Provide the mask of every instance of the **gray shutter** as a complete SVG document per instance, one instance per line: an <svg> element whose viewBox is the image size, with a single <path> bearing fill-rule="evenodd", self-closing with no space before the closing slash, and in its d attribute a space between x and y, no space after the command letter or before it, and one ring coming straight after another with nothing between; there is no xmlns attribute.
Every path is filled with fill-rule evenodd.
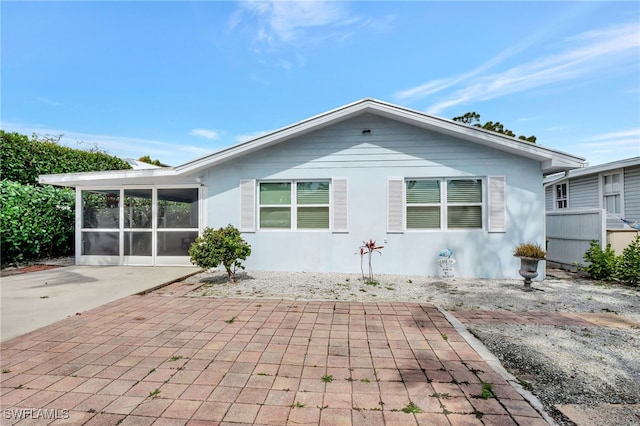
<svg viewBox="0 0 640 426"><path fill-rule="evenodd" d="M346 178L332 178L332 232L348 232L349 223L348 218L348 182Z"/></svg>
<svg viewBox="0 0 640 426"><path fill-rule="evenodd" d="M387 193L387 233L400 233L404 232L404 204L403 200L404 188L404 178L388 178Z"/></svg>
<svg viewBox="0 0 640 426"><path fill-rule="evenodd" d="M254 180L240 180L240 223L239 230L242 232L256 232L256 227L256 181Z"/></svg>
<svg viewBox="0 0 640 426"><path fill-rule="evenodd" d="M505 176L489 176L488 180L488 232L506 232L506 180Z"/></svg>

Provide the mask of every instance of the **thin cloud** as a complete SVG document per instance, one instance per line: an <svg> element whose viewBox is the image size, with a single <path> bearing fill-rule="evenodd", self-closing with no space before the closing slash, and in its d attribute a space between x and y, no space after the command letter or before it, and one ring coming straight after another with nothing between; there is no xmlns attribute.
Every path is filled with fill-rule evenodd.
<svg viewBox="0 0 640 426"><path fill-rule="evenodd" d="M235 137L235 139L237 143L241 143L246 142L264 135L270 133L270 131L258 131L251 134L239 135Z"/></svg>
<svg viewBox="0 0 640 426"><path fill-rule="evenodd" d="M199 128L191 130L190 134L194 136L197 136L206 138L211 140L215 140L219 139L220 135L217 131Z"/></svg>
<svg viewBox="0 0 640 426"><path fill-rule="evenodd" d="M589 139L589 141L598 141L615 139L631 137L635 137L635 140L640 142L640 128L634 129L616 132L612 132L599 135L597 135Z"/></svg>
<svg viewBox="0 0 640 426"><path fill-rule="evenodd" d="M37 97L36 99L41 102L47 104L51 106L56 106L54 107L60 106L63 104L45 97Z"/></svg>
<svg viewBox="0 0 640 426"><path fill-rule="evenodd" d="M16 132L30 136L34 134L42 136L57 136L62 135L59 142L62 145L78 149L97 148L112 155L124 158L138 158L145 155L160 159L163 163L174 162L170 164L176 165L209 153L212 150L193 145L187 145L147 139L108 135L95 134L71 131L21 123L8 122L4 121L2 124L5 131Z"/></svg>
<svg viewBox="0 0 640 426"><path fill-rule="evenodd" d="M243 10L256 17L258 22L257 35L257 41L272 44L277 42L292 43L298 39L303 31L307 28L338 24L348 19L344 5L338 2L318 1L301 1L295 2L273 1L248 1L239 3ZM239 24L240 18L238 14L233 14L230 23L232 28Z"/></svg>
<svg viewBox="0 0 640 426"><path fill-rule="evenodd" d="M543 57L534 58L526 63L497 73L485 74L486 71L518 52L531 45L536 38L534 37L504 52L472 71L449 79L440 79L398 92L395 96L402 100L412 99L416 100L453 87L458 88L428 109L429 113L438 113L452 106L497 98L507 95L588 77L589 75L598 76L603 70L616 69L636 61L638 48L640 48L640 26L635 23L615 27L595 30L580 34L565 40L566 47L559 53Z"/></svg>

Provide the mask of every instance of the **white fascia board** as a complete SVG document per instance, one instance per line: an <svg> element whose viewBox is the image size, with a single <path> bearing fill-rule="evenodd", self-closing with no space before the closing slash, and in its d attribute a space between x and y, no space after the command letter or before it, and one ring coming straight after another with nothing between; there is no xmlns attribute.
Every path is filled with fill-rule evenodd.
<svg viewBox="0 0 640 426"><path fill-rule="evenodd" d="M73 187L81 185L106 184L118 182L123 183L130 181L134 182L146 178L152 179L154 178L176 176L177 174L174 168L163 168L159 169L123 170L106 171L100 172L85 172L79 173L57 174L39 175L39 183L60 186Z"/></svg>
<svg viewBox="0 0 640 426"><path fill-rule="evenodd" d="M586 167L580 170L574 170L569 173L569 177L588 176L586 175L596 174L612 170L621 169L629 167L636 166L640 165L640 157L634 157L625 159L598 165L594 166Z"/></svg>

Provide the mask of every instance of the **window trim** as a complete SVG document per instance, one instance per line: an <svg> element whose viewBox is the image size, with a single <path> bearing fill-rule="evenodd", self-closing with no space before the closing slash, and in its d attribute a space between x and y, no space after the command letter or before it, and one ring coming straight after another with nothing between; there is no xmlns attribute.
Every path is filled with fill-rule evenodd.
<svg viewBox="0 0 640 426"><path fill-rule="evenodd" d="M569 181L562 182L556 183L553 185L553 200L554 210L565 210L569 208ZM563 184L565 187L565 198L558 198L558 194L557 190L558 186L562 186ZM564 201L564 207L559 207L558 202Z"/></svg>
<svg viewBox="0 0 640 426"><path fill-rule="evenodd" d="M405 177L403 183L403 198L402 202L403 208L403 226L405 232L440 232L444 231L457 232L468 232L487 231L488 200L487 199L487 177L473 176L451 176L449 177ZM482 201L478 203L455 203L447 201L448 195L448 183L455 180L480 180ZM440 185L440 203L407 203L406 186L408 181L420 181L418 180L431 181L438 181ZM438 204L440 208L440 228L408 228L406 219L408 206L437 206ZM480 206L481 210L481 227L475 228L450 228L448 221L448 206Z"/></svg>
<svg viewBox="0 0 640 426"><path fill-rule="evenodd" d="M599 174L598 184L599 182L599 208L606 210L605 196L618 195L620 196L620 212L609 212L607 209L607 213L621 215L625 215L624 190L624 180L625 178L624 173L624 168L609 170ZM605 194L605 176L612 176L615 175L620 175L620 189L618 193Z"/></svg>
<svg viewBox="0 0 640 426"><path fill-rule="evenodd" d="M256 230L264 232L332 232L333 226L333 180L330 178L313 178L311 179L265 179L256 181ZM329 184L328 194L329 198L328 204L304 204L298 205L297 200L297 184L305 182L325 182ZM262 205L260 202L260 185L263 183L290 183L291 199L289 205L274 205L270 204ZM297 224L298 212L298 207L328 207L329 221L327 228L298 228ZM290 220L290 227L277 228L271 227L261 227L261 221L262 207L285 207L289 207L291 213Z"/></svg>

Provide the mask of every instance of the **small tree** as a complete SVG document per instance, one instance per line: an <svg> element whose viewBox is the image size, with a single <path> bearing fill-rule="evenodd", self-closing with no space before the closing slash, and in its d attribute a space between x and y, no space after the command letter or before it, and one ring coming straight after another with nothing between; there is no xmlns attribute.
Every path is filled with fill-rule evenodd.
<svg viewBox="0 0 640 426"><path fill-rule="evenodd" d="M245 269L240 262L246 259L251 253L251 247L241 236L239 230L230 224L227 227L215 230L207 227L202 236L198 237L190 247L189 252L192 263L204 269L210 269L219 266L221 263L225 268L230 282L235 283L236 268Z"/></svg>
<svg viewBox="0 0 640 426"><path fill-rule="evenodd" d="M375 241L371 240L368 242L363 241L363 245L359 247L359 252L361 259L361 270L364 281L368 283L375 283L372 266L372 253L376 252L381 255L381 250L385 246L377 246ZM365 255L369 256L368 257L368 269L369 273L368 278L369 279L365 278L363 266L363 260Z"/></svg>

